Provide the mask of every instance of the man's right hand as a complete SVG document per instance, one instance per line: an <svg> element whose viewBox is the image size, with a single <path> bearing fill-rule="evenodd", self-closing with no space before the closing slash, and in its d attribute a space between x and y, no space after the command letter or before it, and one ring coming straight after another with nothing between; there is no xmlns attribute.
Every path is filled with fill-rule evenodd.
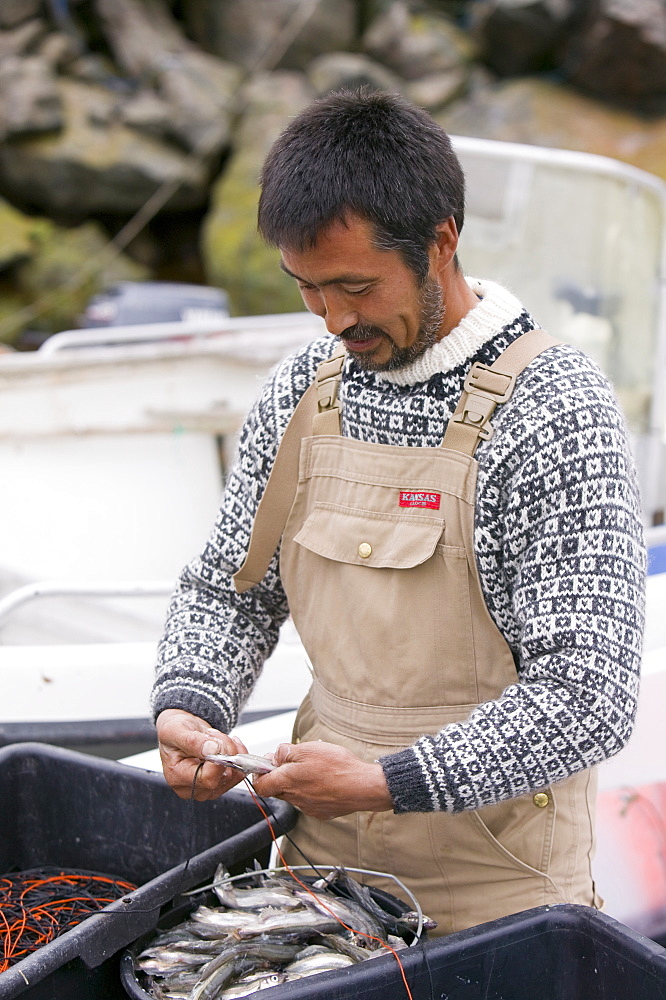
<svg viewBox="0 0 666 1000"><path fill-rule="evenodd" d="M168 709L161 712L156 721L156 727L160 753L165 779L179 797L187 799L192 797L192 786L197 769L206 755L217 753L229 754L248 753L241 740L211 728L205 720L179 709ZM199 801L215 799L243 780L244 774L236 769L221 766L212 762L206 762L197 775L193 798Z"/></svg>

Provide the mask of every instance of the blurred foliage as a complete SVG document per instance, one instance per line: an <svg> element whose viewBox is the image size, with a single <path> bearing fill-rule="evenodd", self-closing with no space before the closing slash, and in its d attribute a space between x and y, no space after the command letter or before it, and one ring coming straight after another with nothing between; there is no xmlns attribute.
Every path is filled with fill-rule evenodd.
<svg viewBox="0 0 666 1000"><path fill-rule="evenodd" d="M46 219L24 218L27 230L26 250L5 271L0 282L3 292L0 308L0 341L12 345L26 325L24 310L36 312L29 325L34 329L51 333L76 326L79 316L90 297L111 282L119 280L141 280L151 276L148 269L121 254L105 263L101 256L108 244L108 237L97 223L89 222L75 228L65 229ZM98 258L100 262L100 268L88 271L89 263ZM37 311L36 307L42 301L45 309Z"/></svg>
<svg viewBox="0 0 666 1000"><path fill-rule="evenodd" d="M275 249L266 245L256 230L255 219L260 190L254 179L256 170L248 170L244 157L238 156L215 187L214 205L204 225L202 240L208 282L225 288L229 295L232 314L241 315L298 311L304 308L296 283L278 267L279 255Z"/></svg>

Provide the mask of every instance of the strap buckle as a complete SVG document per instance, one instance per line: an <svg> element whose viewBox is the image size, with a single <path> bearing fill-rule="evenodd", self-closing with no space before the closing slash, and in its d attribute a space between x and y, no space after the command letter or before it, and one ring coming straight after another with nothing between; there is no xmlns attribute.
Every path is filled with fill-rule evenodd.
<svg viewBox="0 0 666 1000"><path fill-rule="evenodd" d="M319 413L332 409L338 405L338 394L340 382L340 374L344 365L345 357L344 353L328 360L320 365L317 374L317 389L318 409Z"/></svg>
<svg viewBox="0 0 666 1000"><path fill-rule="evenodd" d="M452 417L453 422L471 426L476 429L480 438L486 441L492 437L494 430L489 421L497 405L507 401L513 392L517 375L505 373L476 361L464 380L464 386L467 396L462 411Z"/></svg>
<svg viewBox="0 0 666 1000"><path fill-rule="evenodd" d="M495 431L489 422L495 408L494 402L488 398L482 398L479 394L469 399L461 413L452 415L452 422L471 426L478 430L478 436L484 440L489 440Z"/></svg>
<svg viewBox="0 0 666 1000"><path fill-rule="evenodd" d="M338 401L338 395L339 379L333 376L318 383L317 387L318 399L318 412L322 412L334 408Z"/></svg>
<svg viewBox="0 0 666 1000"><path fill-rule="evenodd" d="M494 401L496 405L505 402L510 398L516 383L516 375L503 372L476 361L468 373L464 383L464 389L469 393L477 393L490 396Z"/></svg>

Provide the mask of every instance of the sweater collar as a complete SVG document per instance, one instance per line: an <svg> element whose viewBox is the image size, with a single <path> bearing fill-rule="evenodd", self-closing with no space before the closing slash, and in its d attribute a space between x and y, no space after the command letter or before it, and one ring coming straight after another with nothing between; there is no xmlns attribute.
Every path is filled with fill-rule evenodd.
<svg viewBox="0 0 666 1000"><path fill-rule="evenodd" d="M377 380L405 386L426 382L435 374L453 370L473 357L483 345L502 329L514 321L523 311L523 306L513 294L495 282L467 277L466 281L473 292L479 297L479 301L450 333L428 349L411 364L394 371L384 371L376 373Z"/></svg>

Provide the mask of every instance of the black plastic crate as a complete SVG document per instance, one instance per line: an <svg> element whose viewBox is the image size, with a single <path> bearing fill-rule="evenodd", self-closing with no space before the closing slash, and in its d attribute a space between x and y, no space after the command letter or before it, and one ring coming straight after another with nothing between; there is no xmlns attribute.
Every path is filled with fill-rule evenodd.
<svg viewBox="0 0 666 1000"><path fill-rule="evenodd" d="M432 938L399 953L414 1000L666 1000L666 949L610 917L588 907L564 904L535 908L441 938ZM394 957L386 955L337 972L326 973L271 988L260 993L267 1000L407 1000L407 993Z"/></svg>
<svg viewBox="0 0 666 1000"><path fill-rule="evenodd" d="M256 859L264 866L268 861L271 841L269 827L248 794L233 790L216 801L200 803L179 799L160 775L113 761L43 744L22 743L0 748L0 873L49 866L92 870L127 879L140 887L0 974L0 999L22 996L29 1000L118 1000L126 996L119 980L119 951L155 926L164 907L172 906L182 892L199 884L218 863L223 862L231 871L242 871ZM284 802L268 800L281 829L290 830L297 814Z"/></svg>
<svg viewBox="0 0 666 1000"><path fill-rule="evenodd" d="M666 1000L666 949L610 917L588 907L564 904L532 909L441 938L427 940L399 953L413 1000ZM405 1000L408 996L394 957L386 955L337 972L330 972L262 990L261 997L270 1000ZM123 980L133 984L130 954L123 955ZM128 997L143 995L133 985L125 990Z"/></svg>

